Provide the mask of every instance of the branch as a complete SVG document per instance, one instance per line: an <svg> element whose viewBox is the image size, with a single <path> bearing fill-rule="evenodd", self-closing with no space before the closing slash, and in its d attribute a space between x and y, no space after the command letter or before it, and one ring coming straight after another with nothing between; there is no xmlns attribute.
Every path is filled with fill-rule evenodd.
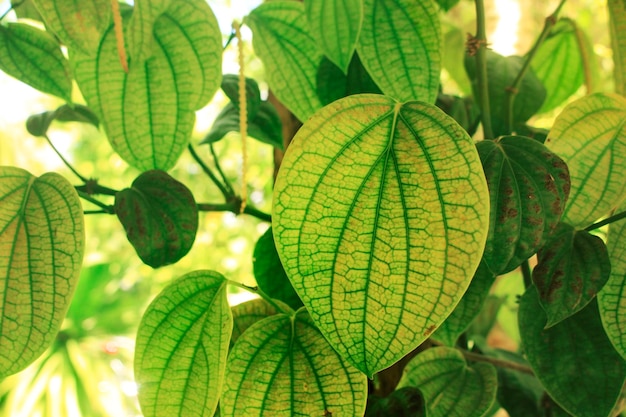
<svg viewBox="0 0 626 417"><path fill-rule="evenodd" d="M198 155L195 150L191 144L189 144L188 149L195 161L199 164L202 169L216 186L217 186L227 201L233 197L233 193L228 190L219 180L216 176L211 170L202 160Z"/></svg>
<svg viewBox="0 0 626 417"><path fill-rule="evenodd" d="M197 206L199 211L217 212L231 212L235 214L241 214L241 200L238 198L231 198L228 202L219 204L207 203L198 203ZM271 222L271 215L261 211L255 207L247 204L242 213L253 216L262 221Z"/></svg>
<svg viewBox="0 0 626 417"><path fill-rule="evenodd" d="M77 190L79 197L85 200L90 202L95 205L99 207L106 213L111 214L115 214L115 211L113 206L109 205L107 205L92 197L87 193L82 191ZM88 214L92 214L90 211Z"/></svg>
<svg viewBox="0 0 626 417"><path fill-rule="evenodd" d="M603 220L593 224L584 229L584 230L589 232L590 231L595 230L604 226L611 223L615 222L624 218L626 218L626 211L623 211L619 213L611 216Z"/></svg>

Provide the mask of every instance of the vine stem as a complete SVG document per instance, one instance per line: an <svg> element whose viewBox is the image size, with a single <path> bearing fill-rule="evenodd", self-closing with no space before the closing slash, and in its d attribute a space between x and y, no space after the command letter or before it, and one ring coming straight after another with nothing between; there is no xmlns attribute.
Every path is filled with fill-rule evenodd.
<svg viewBox="0 0 626 417"><path fill-rule="evenodd" d="M529 261L525 260L521 265L521 270L523 278L524 286L526 288L528 288L533 285L532 280L532 273L530 267Z"/></svg>
<svg viewBox="0 0 626 417"><path fill-rule="evenodd" d="M227 201L233 197L233 193L226 188L219 180L217 177L211 170L202 160L196 152L192 145L188 144L188 149L195 161L199 164L202 169L212 181L219 189Z"/></svg>
<svg viewBox="0 0 626 417"><path fill-rule="evenodd" d="M507 95L507 100L505 100L505 120L508 132L513 130L513 109L515 96L516 96L522 80L529 68L531 63L539 48L543 43L556 23L560 11L564 5L566 0L561 0L553 13L546 18L543 29L533 46L527 55L522 67L511 85L507 87L506 91Z"/></svg>
<svg viewBox="0 0 626 417"><path fill-rule="evenodd" d="M249 286L242 283L230 280L227 280L229 284L243 289L258 295L266 301L276 309L276 311L286 314L290 315L293 313L287 310L276 302L257 286Z"/></svg>
<svg viewBox="0 0 626 417"><path fill-rule="evenodd" d="M241 213L250 215L262 221L271 222L271 215L261 211L255 207L247 204L242 212L240 208L240 203L237 203L237 199L231 199L229 202L220 204L202 203L197 203L198 210L202 211L215 212L224 212L228 211L237 214L241 214Z"/></svg>
<svg viewBox="0 0 626 417"><path fill-rule="evenodd" d="M87 183L89 181L77 171L64 157L54 145L50 139L47 134L43 134L44 138L45 138L49 145L57 155L62 161L83 183Z"/></svg>
<svg viewBox="0 0 626 417"><path fill-rule="evenodd" d="M216 168L225 186L229 191L231 195L234 194L234 190L230 182L224 173L219 162L219 160L212 142L208 145Z"/></svg>
<svg viewBox="0 0 626 417"><path fill-rule="evenodd" d="M589 232L590 231L595 230L604 226L622 219L626 218L626 211L622 211L603 220L595 223L585 228L584 230Z"/></svg>
<svg viewBox="0 0 626 417"><path fill-rule="evenodd" d="M99 207L105 212L109 214L115 214L115 211L113 206L109 205L107 205L92 197L88 194L85 192L76 190L79 196L79 197L85 200L90 202L95 205Z"/></svg>
<svg viewBox="0 0 626 417"><path fill-rule="evenodd" d="M488 88L486 50L487 46L484 0L475 0L476 16L476 20L477 26L476 35L473 41L477 48L475 52L478 93L479 104L481 113L481 120L483 127L484 138L490 139L494 137L491 121L490 108Z"/></svg>

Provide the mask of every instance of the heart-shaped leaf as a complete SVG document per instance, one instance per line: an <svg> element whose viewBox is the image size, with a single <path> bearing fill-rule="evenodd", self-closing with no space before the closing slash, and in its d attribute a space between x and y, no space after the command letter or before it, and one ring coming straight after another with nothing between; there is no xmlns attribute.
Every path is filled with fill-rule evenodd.
<svg viewBox="0 0 626 417"><path fill-rule="evenodd" d="M231 308L234 324L230 344L230 348L232 348L240 336L253 324L265 318L278 313L273 305L263 299L258 298L237 305ZM289 307L285 304L281 304L285 311L289 311ZM280 301L274 300L274 302L280 303Z"/></svg>
<svg viewBox="0 0 626 417"><path fill-rule="evenodd" d="M68 62L63 55L59 45L53 37L48 33L32 26L22 23L9 23L5 25L0 25L0 70L45 93L53 94L67 101L71 101L72 81Z"/></svg>
<svg viewBox="0 0 626 417"><path fill-rule="evenodd" d="M442 36L441 35L440 20L435 2L431 0L416 1L410 0L364 0L364 19L357 45L357 50L363 64L372 78L385 94L401 101L418 100L429 103L434 103L437 95L439 86Z"/></svg>
<svg viewBox="0 0 626 417"><path fill-rule="evenodd" d="M196 271L185 275L167 286L154 300L145 312L138 329L135 352L135 375L139 388L139 400L143 414L147 417L160 416L213 416L218 403L223 382L233 321L227 298L227 281L221 274L211 271Z"/></svg>
<svg viewBox="0 0 626 417"><path fill-rule="evenodd" d="M400 103L381 95L355 95L334 102L319 112L301 128L290 145L276 180L273 216L274 237L282 263L294 287L316 323L332 345L344 358L369 376L390 366L424 341L451 312L469 285L482 255L488 224L488 191L478 156L471 139L455 121L434 106L418 102Z"/></svg>
<svg viewBox="0 0 626 417"><path fill-rule="evenodd" d="M547 329L545 327L547 318L541 307L537 290L532 285L521 298L519 306L519 324L524 352L536 375L552 398L566 410L577 417L608 417L619 397L626 378L626 363L615 350L608 339L602 326L595 299L576 314Z"/></svg>
<svg viewBox="0 0 626 417"><path fill-rule="evenodd" d="M304 6L301 2L287 1L264 2L248 15L244 21L252 29L254 50L263 62L269 85L276 97L301 121L307 120L321 105L316 93L316 78L317 68L322 56L318 49L314 39L309 32Z"/></svg>
<svg viewBox="0 0 626 417"><path fill-rule="evenodd" d="M427 416L432 417L482 417L491 407L495 401L497 389L497 370L489 363L478 363L468 366L464 357L458 350L446 347L435 347L420 353L408 363L404 370L398 387L414 387L420 389L426 404Z"/></svg>
<svg viewBox="0 0 626 417"><path fill-rule="evenodd" d="M254 119L261 105L261 100L259 87L256 81L250 78L245 78L246 99L247 116L249 121ZM239 111L240 107L239 90L239 76L234 74L225 74L222 79L221 88L226 95L237 110Z"/></svg>
<svg viewBox="0 0 626 417"><path fill-rule="evenodd" d="M568 169L563 161L539 142L532 139L519 136L505 136L493 141L481 141L476 144L481 159L489 187L491 204L490 229L484 256L487 266L496 274L503 274L514 269L540 249L558 224L568 196L570 188Z"/></svg>
<svg viewBox="0 0 626 417"><path fill-rule="evenodd" d="M115 199L115 211L120 221L124 226L128 238L143 262L155 268L176 262L189 252L193 244L198 226L198 212L194 197L187 187L162 171L152 170L143 173L135 179L131 187L118 192Z"/></svg>
<svg viewBox="0 0 626 417"><path fill-rule="evenodd" d="M29 133L35 136L45 136L52 122L55 120L63 122L78 122L90 124L97 128L99 127L99 119L88 107L78 104L69 105L65 104L55 110L33 115L27 119L26 126Z"/></svg>
<svg viewBox="0 0 626 417"><path fill-rule="evenodd" d="M570 196L563 215L563 221L575 227L586 227L615 208L626 195L626 181L622 181L626 174L626 98L613 94L598 93L584 97L568 105L557 118L546 141L546 146L561 157L569 167L573 192Z"/></svg>
<svg viewBox="0 0 626 417"><path fill-rule="evenodd" d="M293 315L278 314L262 320L249 327L239 338L228 358L225 387L220 404L222 417L295 415L310 416L318 415L359 416L364 414L367 397L367 381L365 376L349 365L334 351L313 323L305 310L301 309Z"/></svg>
<svg viewBox="0 0 626 417"><path fill-rule="evenodd" d="M2 205L0 222L0 379L22 370L44 352L54 340L70 303L79 275L84 249L84 229L82 208L76 192L69 182L58 174L48 173L38 178L19 168L0 167L0 201Z"/></svg>

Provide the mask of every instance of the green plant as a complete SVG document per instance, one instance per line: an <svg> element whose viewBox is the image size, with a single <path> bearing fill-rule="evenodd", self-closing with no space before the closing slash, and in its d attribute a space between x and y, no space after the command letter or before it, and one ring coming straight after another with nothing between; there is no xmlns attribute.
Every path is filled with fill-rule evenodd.
<svg viewBox="0 0 626 417"><path fill-rule="evenodd" d="M271 228L256 244L254 266L258 287L245 286L213 271L196 270L172 281L148 307L138 328L134 364L142 411L146 416L177 415L229 416L280 415L350 416L365 415L484 416L503 408L512 416L613 416L621 411L626 369L626 333L623 329L626 264L626 184L626 98L612 93L595 93L573 101L562 110L548 132L526 124L535 114L557 108L590 79L590 49L574 20L557 18L564 0L546 20L545 27L526 57L503 57L488 49L482 0L475 0L477 32L467 40L464 61L467 76L457 70L463 58L460 54L448 73L473 93L455 97L440 89L443 56L440 19L450 2L386 0L269 1L256 8L242 21L252 29L254 49L264 64L269 85L277 101L264 101L255 80L221 74L222 39L214 15L204 0L172 1L135 0L133 7L113 1L34 0L29 16L44 20L46 32L22 22L0 24L0 69L37 88L66 100L68 105L28 118L28 132L45 138L53 121L79 121L103 126L112 148L140 174L128 188L118 191L74 171L81 184L73 186L57 173L35 176L15 166L0 168L0 378L8 377L37 359L55 340L78 281L84 245L83 213L116 214L141 260L154 268L179 261L194 246L199 211L231 211L271 222ZM246 133L281 150L288 145L276 179L271 218L246 199ZM484 341L504 300L488 294L501 281L523 279L524 292L519 299L520 352L495 349ZM203 203L183 184L168 174L186 148L223 195L222 203ZM204 106L220 86L230 100L198 149L214 158L210 166L189 142L196 110ZM243 191L237 194L212 145L231 131L240 131L243 144ZM609 4L619 94L626 90L620 68L625 54L624 3L617 0ZM225 295L229 285L252 291L262 298L230 308ZM304 125L293 135L283 105ZM88 105L72 102L74 80ZM596 233L609 224L606 242ZM481 126L482 140L471 138ZM500 277L519 268L521 275Z"/></svg>

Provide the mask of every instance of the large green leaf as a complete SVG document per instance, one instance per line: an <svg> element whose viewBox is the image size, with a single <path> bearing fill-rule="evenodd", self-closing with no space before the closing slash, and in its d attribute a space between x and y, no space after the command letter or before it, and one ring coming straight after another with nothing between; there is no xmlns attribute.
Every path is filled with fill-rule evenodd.
<svg viewBox="0 0 626 417"><path fill-rule="evenodd" d="M35 0L35 3L49 30L56 34L63 43L70 48L74 48L88 54L93 54L97 49L103 34L111 23L111 0Z"/></svg>
<svg viewBox="0 0 626 417"><path fill-rule="evenodd" d="M615 84L617 93L626 96L626 5L623 0L607 0L608 9L612 51L613 55Z"/></svg>
<svg viewBox="0 0 626 417"><path fill-rule="evenodd" d="M117 193L115 199L115 211L120 221L124 226L128 238L143 262L155 268L176 262L189 252L194 242L198 226L198 210L192 193L186 186L162 171L152 170L143 173L135 179L131 187Z"/></svg>
<svg viewBox="0 0 626 417"><path fill-rule="evenodd" d="M129 48L131 59L141 62L152 56L152 47L155 39L153 37L153 27L160 16L167 11L169 6L174 3L183 3L170 0L134 0L134 10L132 18L129 24L128 38Z"/></svg>
<svg viewBox="0 0 626 417"><path fill-rule="evenodd" d="M570 190L568 167L561 159L536 140L520 136L503 136L494 141L482 141L476 144L489 186L491 204L490 229L484 256L487 266L496 274L502 274L513 270L540 249L557 226L564 209Z"/></svg>
<svg viewBox="0 0 626 417"><path fill-rule="evenodd" d="M0 70L43 92L55 95L71 102L72 81L68 63L62 53L59 45L49 33L23 23L9 23L5 26L0 24Z"/></svg>
<svg viewBox="0 0 626 417"><path fill-rule="evenodd" d="M365 376L344 362L328 343L311 320L305 310L301 309L292 315L278 314L262 320L249 327L239 338L228 358L225 388L220 404L222 417L289 416L360 416L364 414L367 397L367 381Z"/></svg>
<svg viewBox="0 0 626 417"><path fill-rule="evenodd" d="M546 313L547 319L546 328L550 327L584 308L605 284L608 280L611 269L611 265L605 244L599 237L595 236L584 230L578 230L561 222L546 245L538 254L538 263L532 273L532 279L538 290L540 302Z"/></svg>
<svg viewBox="0 0 626 417"><path fill-rule="evenodd" d="M469 284L482 255L488 224L488 190L477 153L471 140L455 121L434 106L418 102L400 103L381 95L355 95L337 101L326 107L300 129L289 147L276 180L273 216L275 241L285 270L316 324L340 354L368 376L388 367L420 344L452 311Z"/></svg>
<svg viewBox="0 0 626 417"><path fill-rule="evenodd" d="M57 174L47 173L38 178L19 168L0 167L0 272L0 379L23 369L43 353L53 341L69 306L79 274L84 250L84 232L82 208L76 192L67 180Z"/></svg>
<svg viewBox="0 0 626 417"><path fill-rule="evenodd" d="M626 99L617 95L599 93L584 97L568 105L557 118L546 141L546 146L565 160L569 168L571 179L572 190L563 215L563 221L577 227L585 227L614 209L626 195L626 181L623 180L626 175Z"/></svg>
<svg viewBox="0 0 626 417"><path fill-rule="evenodd" d="M626 378L626 364L610 343L604 331L598 312L598 306L595 299L576 314L547 329L545 327L547 318L540 304L537 289L533 286L521 297L519 311L519 325L525 354L535 374L555 401L560 404L563 408L577 417L608 417L619 397Z"/></svg>
<svg viewBox="0 0 626 417"><path fill-rule="evenodd" d="M307 17L312 36L326 57L337 66L346 74L352 58L361 29L363 17L363 0L309 0L304 2Z"/></svg>
<svg viewBox="0 0 626 417"><path fill-rule="evenodd" d="M307 120L321 105L316 93L316 78L317 68L322 58L314 39L309 32L304 7L301 2L280 1L265 2L253 10L244 21L253 31L253 42L254 50L263 62L269 85L276 97L301 121Z"/></svg>
<svg viewBox="0 0 626 417"><path fill-rule="evenodd" d="M426 404L427 416L432 417L481 417L486 414L495 401L498 384L496 369L489 363L478 363L468 366L464 357L458 350L446 347L434 347L419 354L408 363L404 370L398 387L417 387L421 392Z"/></svg>
<svg viewBox="0 0 626 417"><path fill-rule="evenodd" d="M205 105L220 85L221 75L221 36L215 18L204 0L191 0L182 2L173 2L170 8L156 20L153 31L154 41L151 59L144 61L131 61L129 73L125 73L119 62L116 39L112 26L106 32L97 54L93 56L77 53L71 55L76 79L90 107L100 115L109 140L117 153L130 164L142 170L157 169L168 170L173 166L187 145L192 132L195 118L194 111Z"/></svg>
<svg viewBox="0 0 626 417"><path fill-rule="evenodd" d="M569 19L560 19L552 29L547 39L541 44L532 61L532 67L535 73L546 89L546 98L540 110L542 112L548 111L557 107L578 90L584 81L583 62L575 23Z"/></svg>
<svg viewBox="0 0 626 417"><path fill-rule="evenodd" d="M212 271L195 271L178 279L165 288L150 305L144 315L138 329L135 353L135 377L139 387L139 401L145 417L162 416L212 416L217 406L224 379L227 355L233 323L231 312L227 298L227 280L219 273Z"/></svg>
<svg viewBox="0 0 626 417"><path fill-rule="evenodd" d="M232 348L241 335L251 326L255 323L265 318L278 313L273 305L261 298L257 298L237 305L231 308L234 324L230 344L230 348ZM288 312L290 307L277 300L273 301L278 303Z"/></svg>
<svg viewBox="0 0 626 417"><path fill-rule="evenodd" d="M431 0L416 1L410 0L364 0L364 17L362 29L357 44L357 50L365 68L384 93L401 101L416 100L434 104L438 91L439 85L442 38L438 11L435 2Z"/></svg>

